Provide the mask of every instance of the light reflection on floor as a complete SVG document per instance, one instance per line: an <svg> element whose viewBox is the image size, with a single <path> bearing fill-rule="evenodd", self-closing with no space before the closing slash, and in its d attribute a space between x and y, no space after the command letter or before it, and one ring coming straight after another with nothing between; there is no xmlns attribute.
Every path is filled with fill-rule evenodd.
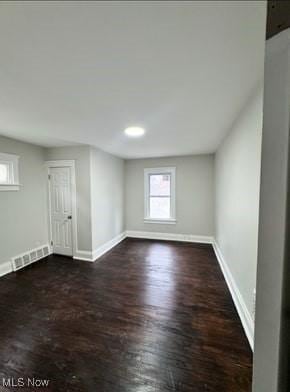
<svg viewBox="0 0 290 392"><path fill-rule="evenodd" d="M170 311L175 304L175 297L176 277L173 272L174 270L173 266L176 262L173 257L171 248L160 244L152 244L149 248L145 266L145 300L147 305L162 307L162 303L166 309Z"/></svg>
<svg viewBox="0 0 290 392"><path fill-rule="evenodd" d="M164 366L162 358L158 353L164 352L169 338L164 334L163 330L172 319L175 306L176 296L176 276L173 268L176 261L173 256L173 252L171 248L156 242L148 248L148 252L144 266L144 287L145 291L144 300L150 310L150 314L144 322L143 327L143 331L139 333L140 339L138 345L133 348L137 351L140 347L140 355L138 355L138 360L140 368L140 378L144 377L144 385L134 388L134 392L153 392L152 385L146 385L146 375L149 367L154 374L161 374L166 373L167 377L170 381L170 388L175 389L177 381L174 378L170 366ZM154 392L158 392L161 388L157 383L154 387ZM144 347L147 347L147 351L144 351ZM142 368L147 370L142 372Z"/></svg>

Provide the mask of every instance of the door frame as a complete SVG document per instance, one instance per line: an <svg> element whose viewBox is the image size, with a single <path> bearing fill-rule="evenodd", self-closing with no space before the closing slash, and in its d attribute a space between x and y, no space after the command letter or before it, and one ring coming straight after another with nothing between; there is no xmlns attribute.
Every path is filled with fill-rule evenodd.
<svg viewBox="0 0 290 392"><path fill-rule="evenodd" d="M51 206L50 187L49 172L50 168L54 168L58 167L61 168L66 167L70 168L71 180L70 178L71 184L71 191L72 213L72 257L75 258L77 251L77 216L76 207L77 203L76 194L76 185L75 164L75 160L54 160L52 161L46 161L45 164L46 170L47 192L48 198L47 196L48 212L48 224L49 242L51 251L53 254L53 245L51 245L52 239L52 233L51 210Z"/></svg>

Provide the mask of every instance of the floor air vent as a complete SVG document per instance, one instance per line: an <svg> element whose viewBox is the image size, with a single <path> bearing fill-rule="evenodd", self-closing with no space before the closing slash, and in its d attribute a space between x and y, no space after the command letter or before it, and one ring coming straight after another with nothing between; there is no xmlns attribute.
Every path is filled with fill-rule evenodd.
<svg viewBox="0 0 290 392"><path fill-rule="evenodd" d="M36 251L32 251L31 253L30 251L30 256L31 262L38 260L37 259L37 252Z"/></svg>
<svg viewBox="0 0 290 392"><path fill-rule="evenodd" d="M14 259L13 260L13 269L16 270L22 268L24 266L23 263L23 259L22 257L18 257Z"/></svg>
<svg viewBox="0 0 290 392"><path fill-rule="evenodd" d="M50 246L46 245L45 246L35 249L34 249L27 253L24 253L12 259L12 262L13 270L16 271L49 255L50 253L49 247Z"/></svg>
<svg viewBox="0 0 290 392"><path fill-rule="evenodd" d="M44 256L48 256L49 254L49 250L48 246L45 246L43 249L43 254Z"/></svg>
<svg viewBox="0 0 290 392"><path fill-rule="evenodd" d="M29 254L27 254L23 256L23 264L26 265L31 263Z"/></svg>

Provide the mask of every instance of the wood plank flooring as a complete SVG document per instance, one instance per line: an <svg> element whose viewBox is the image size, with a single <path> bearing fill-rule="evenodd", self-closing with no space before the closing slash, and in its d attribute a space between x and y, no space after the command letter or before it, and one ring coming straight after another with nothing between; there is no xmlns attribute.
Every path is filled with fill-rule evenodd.
<svg viewBox="0 0 290 392"><path fill-rule="evenodd" d="M185 243L131 239L126 239L96 263L90 263L59 256L51 256L23 270L0 278L0 390L17 390L3 386L3 378L34 378L51 380L47 388L18 388L18 390L117 392L161 392L165 391L208 392L247 392L251 391L252 354L211 246Z"/></svg>

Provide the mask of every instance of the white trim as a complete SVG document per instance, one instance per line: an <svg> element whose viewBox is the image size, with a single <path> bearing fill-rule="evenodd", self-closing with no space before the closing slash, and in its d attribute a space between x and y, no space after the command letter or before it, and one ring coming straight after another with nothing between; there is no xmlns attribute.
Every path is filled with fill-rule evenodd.
<svg viewBox="0 0 290 392"><path fill-rule="evenodd" d="M156 221L154 223L166 223L166 221L174 222L176 215L176 167L161 167L157 168L144 168L144 221L148 221L152 220ZM150 216L150 210L149 205L150 201L149 188L149 179L151 174L170 174L171 178L170 185L170 218L166 219L152 219Z"/></svg>
<svg viewBox="0 0 290 392"><path fill-rule="evenodd" d="M0 277L1 277L7 274L12 272L13 271L11 261L7 261L9 262L1 263L0 266Z"/></svg>
<svg viewBox="0 0 290 392"><path fill-rule="evenodd" d="M214 241L213 246L216 256L230 292L237 311L239 315L241 322L252 350L254 349L254 321L246 305L241 293L235 280L231 273L227 263L224 258L216 241Z"/></svg>
<svg viewBox="0 0 290 392"><path fill-rule="evenodd" d="M132 231L128 230L130 231L126 231L126 237L136 238L153 239L159 240L178 241L186 242L199 243L212 244L213 242L213 237L211 236L196 235L186 234L164 233L154 232Z"/></svg>
<svg viewBox="0 0 290 392"><path fill-rule="evenodd" d="M147 218L149 219L144 219L144 223L149 224L147 223L152 224L176 224L176 219L157 219Z"/></svg>
<svg viewBox="0 0 290 392"><path fill-rule="evenodd" d="M18 191L20 190L20 186L22 185L19 184L0 184L0 191Z"/></svg>
<svg viewBox="0 0 290 392"><path fill-rule="evenodd" d="M75 160L53 160L51 161L45 161L45 166L48 167L74 167L75 165Z"/></svg>
<svg viewBox="0 0 290 392"><path fill-rule="evenodd" d="M47 169L47 175L48 207L48 215L50 244L52 240L52 227L50 210L51 206L50 199L50 182L48 179L49 169L55 167L69 167L71 170L71 187L72 209L72 231L73 257L82 252L78 248L77 225L77 200L76 181L75 164L75 160L56 160L52 161L45 161L45 165Z"/></svg>
<svg viewBox="0 0 290 392"><path fill-rule="evenodd" d="M0 152L0 160L4 160L7 161L19 159L19 155L8 153L6 153Z"/></svg>
<svg viewBox="0 0 290 392"><path fill-rule="evenodd" d="M123 232L99 247L93 251L93 259L94 261L99 258L110 250L117 245L126 238L126 234L127 233Z"/></svg>
<svg viewBox="0 0 290 392"><path fill-rule="evenodd" d="M73 257L73 259L75 259L85 261L92 262L94 261L92 253L92 251L88 251L80 250L78 249L76 253Z"/></svg>
<svg viewBox="0 0 290 392"><path fill-rule="evenodd" d="M126 232L123 232L112 239L108 241L91 252L89 251L78 250L76 255L72 258L86 261L93 262L94 262L99 258L110 250L117 245L126 238Z"/></svg>
<svg viewBox="0 0 290 392"><path fill-rule="evenodd" d="M18 155L5 153L0 152L0 163L5 164L8 168L8 175L7 182L3 183L0 184L0 191L19 191L20 187L19 180L19 157Z"/></svg>

